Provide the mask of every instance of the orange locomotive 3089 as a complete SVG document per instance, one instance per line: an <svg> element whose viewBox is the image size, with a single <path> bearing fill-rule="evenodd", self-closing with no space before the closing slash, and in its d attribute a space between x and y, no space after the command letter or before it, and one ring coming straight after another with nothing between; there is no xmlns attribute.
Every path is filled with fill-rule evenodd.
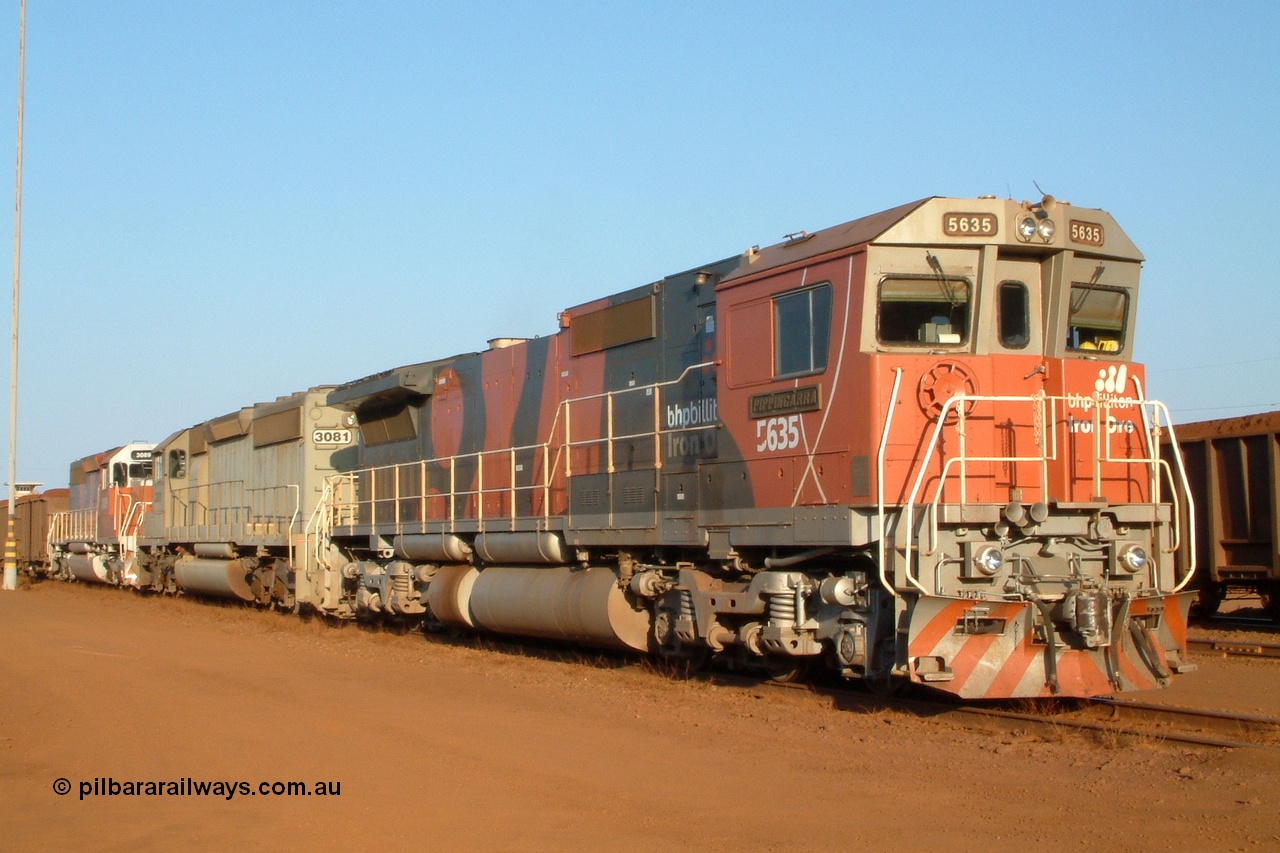
<svg viewBox="0 0 1280 853"><path fill-rule="evenodd" d="M1178 457L1162 462L1158 448L1169 414L1146 396L1141 366L1132 362L1141 255L1107 213L1045 198L1039 202L930 198L706 265L563 312L558 333L534 339L495 339L488 350L416 364L246 409L179 432L156 448L155 503L138 538L138 584L315 609L338 616L375 616L638 650L697 661L712 655L786 679L816 662L878 687L910 679L969 698L1094 695L1157 687L1186 670L1186 617L1190 600L1171 555L1186 539L1186 479Z"/></svg>
<svg viewBox="0 0 1280 853"><path fill-rule="evenodd" d="M152 502L152 444L135 442L77 460L70 467L69 508L52 516L48 537L51 565L55 573L64 578L132 586L138 580L135 568L136 539L142 519Z"/></svg>

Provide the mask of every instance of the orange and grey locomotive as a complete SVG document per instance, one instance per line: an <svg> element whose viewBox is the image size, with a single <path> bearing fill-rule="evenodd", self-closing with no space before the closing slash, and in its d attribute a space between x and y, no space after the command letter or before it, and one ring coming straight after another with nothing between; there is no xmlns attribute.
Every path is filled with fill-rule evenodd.
<svg viewBox="0 0 1280 853"><path fill-rule="evenodd" d="M990 198L929 198L702 266L562 312L556 334L532 339L494 339L487 350L401 367L338 386L318 387L197 424L119 460L94 457L73 467L73 492L97 478L50 541L63 574L362 618L385 618L648 652L693 663L711 656L789 679L816 663L880 689L910 680L967 698L1087 696L1158 687L1187 670L1186 625L1194 560L1179 566L1174 552L1197 553L1188 481L1165 407L1146 397L1142 366L1132 361L1141 255L1109 214L1051 199L1020 203Z"/></svg>
<svg viewBox="0 0 1280 853"><path fill-rule="evenodd" d="M50 528L47 542L51 571L62 578L137 587L137 535L152 500L153 444L134 442L77 460L70 467L68 507L50 516Z"/></svg>
<svg viewBox="0 0 1280 853"><path fill-rule="evenodd" d="M300 518L289 527L290 591L297 604L340 616L423 617L431 624L645 651L697 661L713 654L787 678L816 662L878 687L912 680L968 698L1095 695L1161 686L1185 670L1189 569L1179 572L1171 555L1194 532L1181 523L1189 499L1180 460L1159 455L1169 413L1145 394L1142 368L1132 360L1141 255L1108 213L1046 198L1039 202L930 198L703 266L562 312L553 336L492 341L489 350L402 367L336 387L302 410L321 420L289 440L333 449L324 485L301 485Z"/></svg>

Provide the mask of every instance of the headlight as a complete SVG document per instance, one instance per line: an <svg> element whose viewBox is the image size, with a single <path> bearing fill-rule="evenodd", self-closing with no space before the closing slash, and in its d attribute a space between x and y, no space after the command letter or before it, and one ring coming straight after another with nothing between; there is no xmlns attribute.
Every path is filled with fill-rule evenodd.
<svg viewBox="0 0 1280 853"><path fill-rule="evenodd" d="M1029 241L1034 238L1037 232L1037 223L1033 216L1026 216L1018 221L1018 233L1021 239L1025 241Z"/></svg>
<svg viewBox="0 0 1280 853"><path fill-rule="evenodd" d="M987 546L980 549L973 557L974 567L983 574L990 576L996 574L1004 563L1002 552L996 546Z"/></svg>
<svg viewBox="0 0 1280 853"><path fill-rule="evenodd" d="M1043 219L1038 222L1037 226L1037 230L1041 238L1046 242L1051 242L1056 231L1056 227L1053 221L1049 219Z"/></svg>
<svg viewBox="0 0 1280 853"><path fill-rule="evenodd" d="M1147 551L1140 546L1135 544L1131 544L1123 547L1119 555L1119 561L1121 566L1126 570L1132 573L1135 573L1141 570L1147 565L1148 559Z"/></svg>

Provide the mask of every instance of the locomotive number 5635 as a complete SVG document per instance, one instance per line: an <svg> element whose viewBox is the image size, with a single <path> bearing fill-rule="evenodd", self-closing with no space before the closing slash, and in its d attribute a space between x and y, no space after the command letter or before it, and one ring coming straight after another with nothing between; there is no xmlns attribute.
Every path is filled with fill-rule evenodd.
<svg viewBox="0 0 1280 853"><path fill-rule="evenodd" d="M800 442L800 416L796 414L788 417L777 417L764 420L757 420L757 452L789 450L798 446Z"/></svg>

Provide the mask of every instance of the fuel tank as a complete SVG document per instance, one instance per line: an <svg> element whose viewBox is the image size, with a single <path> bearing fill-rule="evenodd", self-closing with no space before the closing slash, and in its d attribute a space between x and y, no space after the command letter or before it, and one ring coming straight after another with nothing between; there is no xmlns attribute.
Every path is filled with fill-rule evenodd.
<svg viewBox="0 0 1280 853"><path fill-rule="evenodd" d="M246 601L251 601L255 598L246 579L246 571L243 564L237 560L206 559L185 557L177 561L175 568L175 575L178 585L186 591L212 596L237 598Z"/></svg>
<svg viewBox="0 0 1280 853"><path fill-rule="evenodd" d="M540 637L577 642L598 647L647 651L649 642L651 615L647 609L635 610L618 585L618 577L612 570L601 567L577 569L567 567L539 568L495 566L485 568L474 581L469 602L471 616L476 625L496 633Z"/></svg>
<svg viewBox="0 0 1280 853"><path fill-rule="evenodd" d="M77 553L71 553L66 558L68 569L75 578L81 581L103 583L108 582L108 575L107 558L100 554Z"/></svg>
<svg viewBox="0 0 1280 853"><path fill-rule="evenodd" d="M564 564L570 562L570 552L562 536L557 533L546 531L484 533L476 537L475 552L486 562L497 564L510 563L533 563Z"/></svg>
<svg viewBox="0 0 1280 853"><path fill-rule="evenodd" d="M428 589L428 604L433 615L444 624L460 628L474 628L475 624L470 613L469 602L473 586L479 574L478 570L468 565L450 565L438 568L433 576Z"/></svg>

